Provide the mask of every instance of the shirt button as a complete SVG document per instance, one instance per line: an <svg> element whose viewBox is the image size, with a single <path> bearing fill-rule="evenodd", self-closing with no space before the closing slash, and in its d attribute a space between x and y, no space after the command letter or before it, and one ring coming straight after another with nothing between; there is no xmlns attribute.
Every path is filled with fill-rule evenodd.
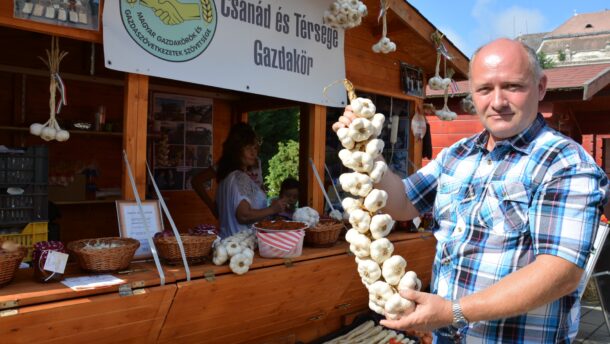
<svg viewBox="0 0 610 344"><path fill-rule="evenodd" d="M441 261L442 264L445 265L449 265L450 261L450 258L448 257L444 258Z"/></svg>
<svg viewBox="0 0 610 344"><path fill-rule="evenodd" d="M489 159L487 159L487 164L490 165L492 164L492 161Z"/></svg>
<svg viewBox="0 0 610 344"><path fill-rule="evenodd" d="M461 233L465 230L464 229L462 226L458 226L457 228L457 232L460 233Z"/></svg>

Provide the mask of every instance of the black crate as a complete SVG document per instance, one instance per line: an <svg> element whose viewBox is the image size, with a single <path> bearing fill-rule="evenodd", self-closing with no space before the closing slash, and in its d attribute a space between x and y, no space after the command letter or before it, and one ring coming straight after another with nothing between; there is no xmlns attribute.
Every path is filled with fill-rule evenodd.
<svg viewBox="0 0 610 344"><path fill-rule="evenodd" d="M34 146L26 148L11 148L9 152L4 152L0 151L0 187L20 187L35 184L42 185L46 185L48 181L48 148L45 146Z"/></svg>
<svg viewBox="0 0 610 344"><path fill-rule="evenodd" d="M8 152L0 152L0 226L6 226L48 220L48 194L47 190L48 174L48 148L44 146L35 146L27 148L12 149ZM15 195L15 190L24 192Z"/></svg>

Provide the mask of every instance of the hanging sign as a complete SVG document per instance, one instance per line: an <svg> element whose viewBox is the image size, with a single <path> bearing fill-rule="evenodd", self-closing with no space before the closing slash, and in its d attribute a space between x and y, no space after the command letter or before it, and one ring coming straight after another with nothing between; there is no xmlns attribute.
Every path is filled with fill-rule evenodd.
<svg viewBox="0 0 610 344"><path fill-rule="evenodd" d="M344 46L344 33L342 29L332 28L321 23L323 15L331 0L313 0L309 1L287 0L248 1L244 0L118 0L105 2L103 21L105 63L107 68L133 73L137 73L316 104L343 107L346 103L345 91L340 87L333 87L323 96L324 87L335 81L345 79Z"/></svg>

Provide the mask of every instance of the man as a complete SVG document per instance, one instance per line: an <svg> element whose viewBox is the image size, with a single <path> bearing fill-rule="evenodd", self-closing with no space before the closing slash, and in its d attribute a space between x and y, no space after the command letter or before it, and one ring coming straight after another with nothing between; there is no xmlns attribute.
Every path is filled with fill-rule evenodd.
<svg viewBox="0 0 610 344"><path fill-rule="evenodd" d="M519 42L507 39L498 39L479 49L471 61L470 76L471 92L476 109L485 130L479 134L460 141L443 151L426 166L405 180L388 173L376 187L388 190L389 198L385 211L398 220L407 220L432 209L435 221L433 230L438 242L434 264L431 292L401 291L402 296L415 302L417 306L414 312L395 321L383 320L382 325L399 329L435 330L435 342L536 343L570 342L577 333L579 313L579 283L599 222L602 207L607 197L607 178L581 146L546 126L543 117L537 113L538 102L545 96L547 79L541 70L534 52ZM335 130L349 123L354 116L348 109L334 126Z"/></svg>

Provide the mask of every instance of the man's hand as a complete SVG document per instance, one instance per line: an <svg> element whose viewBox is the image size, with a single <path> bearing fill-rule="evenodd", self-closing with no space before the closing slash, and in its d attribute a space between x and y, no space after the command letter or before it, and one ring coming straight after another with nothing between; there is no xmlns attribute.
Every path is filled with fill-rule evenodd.
<svg viewBox="0 0 610 344"><path fill-rule="evenodd" d="M380 324L387 327L399 330L408 330L429 331L450 325L453 321L453 317L451 307L451 301L446 300L437 295L407 289L400 291L400 295L404 298L416 303L415 311L397 320L381 320Z"/></svg>
<svg viewBox="0 0 610 344"><path fill-rule="evenodd" d="M349 104L345 109L343 115L339 117L337 122L335 122L332 126L333 131L336 132L341 128L346 127L348 127L352 120L356 118L356 115L352 112L352 108Z"/></svg>
<svg viewBox="0 0 610 344"><path fill-rule="evenodd" d="M286 210L287 204L286 200L282 198L278 199L276 199L271 202L270 206L276 214L282 212Z"/></svg>

